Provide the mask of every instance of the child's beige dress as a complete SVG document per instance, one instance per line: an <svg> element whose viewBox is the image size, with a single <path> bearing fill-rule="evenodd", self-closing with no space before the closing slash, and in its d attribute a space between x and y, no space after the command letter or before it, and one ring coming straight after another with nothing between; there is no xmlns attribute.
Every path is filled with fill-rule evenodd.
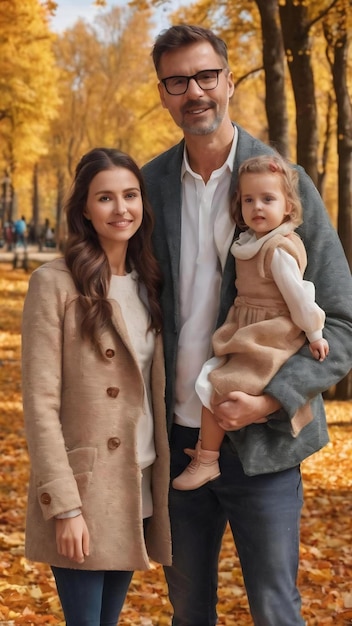
<svg viewBox="0 0 352 626"><path fill-rule="evenodd" d="M221 396L237 390L253 395L259 395L284 362L301 348L307 338L311 341L321 338L326 314L314 301L314 285L302 279L307 263L305 247L297 234L293 232L294 226L290 223L285 223L258 240L250 229L241 234L230 250L236 259L236 281L237 295L225 322L213 335L213 347L215 358L205 363L196 384L196 390L204 405L210 408L211 393ZM280 248L280 253L276 255L273 263L274 252ZM274 269L276 282L273 275Z"/></svg>

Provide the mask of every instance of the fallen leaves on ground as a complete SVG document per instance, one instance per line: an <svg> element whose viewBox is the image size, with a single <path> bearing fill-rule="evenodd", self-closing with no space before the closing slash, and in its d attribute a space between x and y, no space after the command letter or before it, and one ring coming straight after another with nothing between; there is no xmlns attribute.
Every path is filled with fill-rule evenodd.
<svg viewBox="0 0 352 626"><path fill-rule="evenodd" d="M20 327L23 299L27 289L28 275L5 264L0 267L0 460L0 625L65 625L49 566L29 562L24 558L24 537L28 460L23 428L20 373ZM299 584L302 593L303 615L308 626L345 626L352 623L352 543L351 539L352 519L351 491L352 481L352 402L338 402L328 401L326 405L331 441L323 450L306 460L302 466L305 489L305 503L302 515ZM154 564L150 572L135 572L120 620L120 626L165 626L170 624L172 611L168 599L162 568ZM219 568L219 625L244 626L252 624L249 612L239 563L229 529L227 529L223 543Z"/></svg>

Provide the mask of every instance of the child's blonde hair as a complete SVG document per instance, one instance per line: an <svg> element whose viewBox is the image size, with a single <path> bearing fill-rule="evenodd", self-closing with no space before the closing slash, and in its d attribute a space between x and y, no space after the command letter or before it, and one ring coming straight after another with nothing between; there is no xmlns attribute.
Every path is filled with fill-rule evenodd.
<svg viewBox="0 0 352 626"><path fill-rule="evenodd" d="M302 222L302 218L303 210L298 189L298 172L287 161L277 154L271 155L261 155L250 158L242 162L238 172L238 182L236 191L233 199L231 203L231 214L236 224L243 229L249 229L244 221L241 208L241 191L240 186L241 180L241 176L248 173L253 174L272 173L276 173L281 176L283 192L285 194L288 203L291 207L291 212L286 217L285 221L291 221L297 228Z"/></svg>

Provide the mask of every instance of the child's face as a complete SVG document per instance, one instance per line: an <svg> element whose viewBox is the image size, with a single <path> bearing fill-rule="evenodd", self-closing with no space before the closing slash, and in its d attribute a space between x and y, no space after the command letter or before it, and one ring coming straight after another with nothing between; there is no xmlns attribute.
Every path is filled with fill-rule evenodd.
<svg viewBox="0 0 352 626"><path fill-rule="evenodd" d="M284 221L286 216L290 214L291 210L283 191L282 186L281 174L266 172L264 173L244 173L241 177L240 183L241 201L241 207L243 218L247 226L253 230L258 238L262 237L277 227Z"/></svg>

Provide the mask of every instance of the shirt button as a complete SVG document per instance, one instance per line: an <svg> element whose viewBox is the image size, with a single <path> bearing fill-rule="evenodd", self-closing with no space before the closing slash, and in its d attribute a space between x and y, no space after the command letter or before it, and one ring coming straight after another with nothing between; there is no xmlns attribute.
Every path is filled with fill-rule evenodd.
<svg viewBox="0 0 352 626"><path fill-rule="evenodd" d="M41 503L45 505L49 505L51 502L51 496L47 493L42 493L40 497L40 499Z"/></svg>
<svg viewBox="0 0 352 626"><path fill-rule="evenodd" d="M108 396L114 398L115 398L118 396L120 389L116 387L108 387L106 391Z"/></svg>
<svg viewBox="0 0 352 626"><path fill-rule="evenodd" d="M107 349L105 353L106 357L109 358L113 358L115 355L115 351L112 349Z"/></svg>
<svg viewBox="0 0 352 626"><path fill-rule="evenodd" d="M107 445L109 450L114 450L118 448L121 444L121 442L119 438L117 437L111 437L108 441Z"/></svg>

